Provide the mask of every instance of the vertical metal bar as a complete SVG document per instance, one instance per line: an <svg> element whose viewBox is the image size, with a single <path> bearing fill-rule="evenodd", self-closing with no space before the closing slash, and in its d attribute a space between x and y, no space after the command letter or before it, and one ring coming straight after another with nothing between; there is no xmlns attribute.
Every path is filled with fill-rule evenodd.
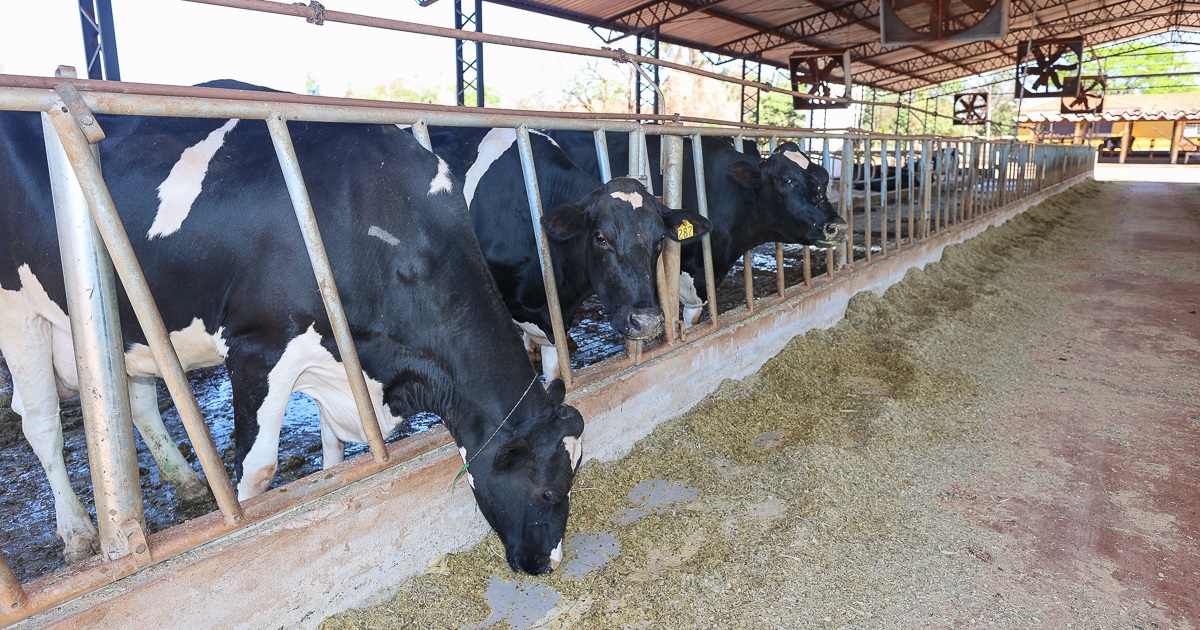
<svg viewBox="0 0 1200 630"><path fill-rule="evenodd" d="M50 111L50 117L69 156L94 220L103 238L152 353L161 371L218 505L227 523L233 524L242 520L242 512L226 470L212 440L161 318L101 173L99 163L82 132L71 118L56 107Z"/></svg>
<svg viewBox="0 0 1200 630"><path fill-rule="evenodd" d="M748 312L753 312L754 308L753 276L752 261L752 252L748 251L743 254L743 270L744 292ZM743 152L744 144L744 134L737 134L734 139L735 151L739 152Z"/></svg>
<svg viewBox="0 0 1200 630"><path fill-rule="evenodd" d="M665 338L668 343L673 343L676 338L679 307L679 286L681 243L671 239L666 239L663 250L663 263L665 278L666 305L664 309L665 321ZM663 182L664 193L663 197L665 205L670 208L681 208L683 204L682 198L683 186L683 137L676 135L664 135L660 138L662 154L665 160L665 168Z"/></svg>
<svg viewBox="0 0 1200 630"><path fill-rule="evenodd" d="M639 180L644 185L648 184L650 179L648 172L644 167L646 161L643 151L645 147L644 136L644 129L640 127L636 130L628 133L628 146L627 165L628 177ZM640 366L643 346L642 340L630 340L625 340L626 352L633 366ZM641 73L636 73L639 78ZM648 185L646 190L650 192Z"/></svg>
<svg viewBox="0 0 1200 630"><path fill-rule="evenodd" d="M907 164L910 166L907 170L908 208L907 212L908 216L908 236L910 245L915 245L916 240L915 231L916 188L915 190L916 176L914 166L916 158L915 145L916 141L911 139L906 142L908 149Z"/></svg>
<svg viewBox="0 0 1200 630"><path fill-rule="evenodd" d="M423 120L415 122L411 127L411 131L414 137L422 147L431 152L433 151L427 123Z"/></svg>
<svg viewBox="0 0 1200 630"><path fill-rule="evenodd" d="M706 182L702 146L702 137L698 134L694 134L691 138L696 187L697 211L702 217L708 218ZM712 258L711 240L709 234L705 234L702 238L702 248L706 290L710 321L715 325L718 319L718 308L715 289L715 275Z"/></svg>
<svg viewBox="0 0 1200 630"><path fill-rule="evenodd" d="M784 245L780 242L775 242L775 249L776 273L776 285L777 293L782 297L784 294L786 287L784 252Z"/></svg>
<svg viewBox="0 0 1200 630"><path fill-rule="evenodd" d="M854 254L854 237L853 204L851 192L851 181L853 173L854 145L855 141L847 136L843 136L841 176L839 180L839 194L841 215L847 223L847 240L845 246L843 260L844 265L853 264Z"/></svg>
<svg viewBox="0 0 1200 630"><path fill-rule="evenodd" d="M42 120L76 365L102 553L108 561L129 554L127 539L119 527L131 518L145 528L141 490L139 479L113 265L91 214L55 121L75 127L74 119L57 108L51 113L42 113ZM71 147L86 154L99 165L91 146L83 138L83 145ZM80 140L83 133L76 128Z"/></svg>
<svg viewBox="0 0 1200 630"><path fill-rule="evenodd" d="M566 329L562 317L562 312L557 291L556 278L548 242L541 226L542 206L528 127L522 126L516 129L519 153L534 233L537 244L540 263L555 344L564 383L570 388L572 381L572 373L569 357Z"/></svg>
<svg viewBox="0 0 1200 630"><path fill-rule="evenodd" d="M928 237L930 233L930 219L932 195L931 187L932 173L932 167L931 160L933 148L933 144L931 140L922 140L922 154L925 156L930 156L930 159L922 159L921 167L922 173L921 172L922 206L921 210L922 218L922 232L924 236Z"/></svg>
<svg viewBox="0 0 1200 630"><path fill-rule="evenodd" d="M871 212L872 193L870 184L872 172L872 167L871 148L874 141L867 137L864 141L864 158L863 167L864 189L864 221L865 243L865 258L867 262L870 262L872 255L872 242L873 228Z"/></svg>
<svg viewBox="0 0 1200 630"><path fill-rule="evenodd" d="M266 121L280 166L304 240L310 261L356 405L373 457L378 462L387 462L388 455L353 340L319 229L286 122L279 115L273 115Z"/></svg>
<svg viewBox="0 0 1200 630"><path fill-rule="evenodd" d="M889 157L887 139L881 140L881 178L880 201L881 234L880 238L881 243L881 255L886 256L888 252L888 238L890 231L888 224L889 217L888 202L887 198L888 192L889 167L888 162Z"/></svg>
<svg viewBox="0 0 1200 630"><path fill-rule="evenodd" d="M1 612L6 614L14 612L26 602L27 597L23 589L13 573L6 559L0 553L0 604Z"/></svg>
<svg viewBox="0 0 1200 630"><path fill-rule="evenodd" d="M95 0L97 22L99 27L101 51L103 61L104 79L112 81L120 81L121 79L119 67L113 15L111 4L111 0Z"/></svg>
<svg viewBox="0 0 1200 630"><path fill-rule="evenodd" d="M811 288L812 284L811 259L811 247L807 245L803 245L803 273L804 285L806 289Z"/></svg>
<svg viewBox="0 0 1200 630"><path fill-rule="evenodd" d="M604 130L595 130L593 133L595 146L599 168L601 181L605 183L609 182L612 178L610 161L606 138L606 134Z"/></svg>

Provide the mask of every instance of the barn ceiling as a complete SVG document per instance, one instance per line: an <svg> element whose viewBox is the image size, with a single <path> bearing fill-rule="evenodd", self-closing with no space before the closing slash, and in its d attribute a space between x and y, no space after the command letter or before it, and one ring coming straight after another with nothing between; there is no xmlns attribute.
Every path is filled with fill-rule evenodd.
<svg viewBox="0 0 1200 630"><path fill-rule="evenodd" d="M905 92L1016 65L1017 45L1031 39L1083 37L1088 47L1169 31L1200 31L1200 0L1010 0L1008 35L1001 40L961 43L948 42L915 46L883 46L880 42L880 0L489 0L490 2L587 23L603 35L650 33L658 27L661 41L786 69L790 53L850 49L854 83L894 92ZM970 26L981 8L993 5L995 0L890 0L903 21L915 25L928 20L932 5L947 5L950 28ZM620 44L632 53L633 44Z"/></svg>

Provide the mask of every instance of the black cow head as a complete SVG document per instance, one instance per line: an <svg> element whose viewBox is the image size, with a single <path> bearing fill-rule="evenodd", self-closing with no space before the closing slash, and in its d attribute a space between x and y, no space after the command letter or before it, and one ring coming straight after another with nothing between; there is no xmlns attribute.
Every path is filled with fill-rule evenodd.
<svg viewBox="0 0 1200 630"><path fill-rule="evenodd" d="M583 418L573 407L562 404L566 390L561 380L554 380L548 390L552 412L544 419L532 421L511 434L498 434L472 462L470 469L480 473L470 477L471 486L482 513L503 543L509 565L515 571L536 575L553 571L562 559L562 546L569 510L571 486L582 457Z"/></svg>
<svg viewBox="0 0 1200 630"><path fill-rule="evenodd" d="M807 245L830 246L843 242L846 234L846 223L835 211L827 196L829 175L825 168L809 160L794 142L784 142L756 167L746 162L736 162L729 167L730 178L740 186L757 192L759 207L768 213L774 231L778 233L780 241Z"/></svg>
<svg viewBox="0 0 1200 630"><path fill-rule="evenodd" d="M669 209L645 189L639 181L631 178L616 178L586 196L579 205L563 205L555 207L543 216L542 223L549 237L561 243L571 243L582 249L587 275L600 300L612 314L611 323L620 334L632 339L651 339L661 334L664 322L663 313L655 298L656 263L666 238L682 242L705 235L711 227L709 221L693 211Z"/></svg>

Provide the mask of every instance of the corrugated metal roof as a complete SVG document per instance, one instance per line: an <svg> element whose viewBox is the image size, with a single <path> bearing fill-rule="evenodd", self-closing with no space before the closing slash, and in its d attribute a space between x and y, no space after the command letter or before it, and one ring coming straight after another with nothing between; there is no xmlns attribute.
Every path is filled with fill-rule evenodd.
<svg viewBox="0 0 1200 630"><path fill-rule="evenodd" d="M1173 120L1200 120L1200 94L1126 94L1105 96L1103 112L1096 114L1060 114L1060 99L1038 99L1023 103L1021 116L1019 118L1020 122L1138 121Z"/></svg>
<svg viewBox="0 0 1200 630"><path fill-rule="evenodd" d="M1069 0L1049 3L1038 0L1010 0L1008 36L996 41L885 47L880 43L879 2L892 1L902 17L920 21L919 13L927 12L932 0L490 0L490 2L570 19L628 35L659 27L661 41L786 68L790 53L850 49L855 83L900 93L1015 65L1017 46L1029 38L1031 25L1036 38L1084 37L1089 47L1172 30L1200 30L1200 14L1195 3L1184 0ZM971 20L975 14L964 0L949 0L949 11L963 20ZM979 0L967 0L978 7Z"/></svg>

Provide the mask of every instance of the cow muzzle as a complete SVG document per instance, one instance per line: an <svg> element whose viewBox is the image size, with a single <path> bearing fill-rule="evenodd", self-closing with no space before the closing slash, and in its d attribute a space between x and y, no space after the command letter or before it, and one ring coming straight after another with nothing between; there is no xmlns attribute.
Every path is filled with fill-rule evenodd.
<svg viewBox="0 0 1200 630"><path fill-rule="evenodd" d="M825 224L822 229L822 240L820 244L824 246L832 246L840 244L846 240L846 235L847 226L845 221L832 221Z"/></svg>
<svg viewBox="0 0 1200 630"><path fill-rule="evenodd" d="M660 309L655 308L632 309L625 323L625 337L636 340L645 340L655 338L662 334L664 326L664 317Z"/></svg>

